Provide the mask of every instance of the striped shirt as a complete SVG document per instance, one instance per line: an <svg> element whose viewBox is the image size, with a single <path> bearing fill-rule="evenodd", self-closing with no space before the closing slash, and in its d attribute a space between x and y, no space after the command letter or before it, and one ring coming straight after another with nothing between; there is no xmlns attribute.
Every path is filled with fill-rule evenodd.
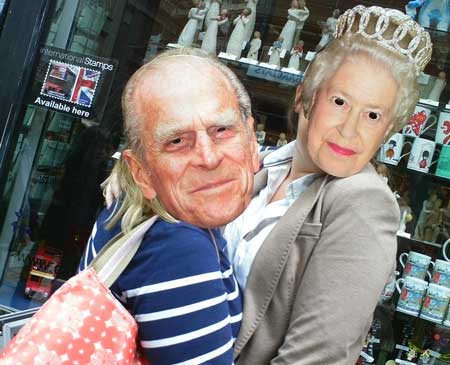
<svg viewBox="0 0 450 365"><path fill-rule="evenodd" d="M139 329L138 336L144 353L152 363L160 365L171 364L200 364L229 365L233 363L233 355L232 346L239 330L242 316L242 303L241 294L229 262L223 252L225 242L218 230L212 230L218 246L216 247L208 231L185 223L167 223L159 218L146 234L138 251L123 273L111 287L111 291L115 294L137 321ZM105 210L100 214L80 264L80 270L84 269L104 244L117 233L120 227L107 232L103 225L110 212Z"/></svg>

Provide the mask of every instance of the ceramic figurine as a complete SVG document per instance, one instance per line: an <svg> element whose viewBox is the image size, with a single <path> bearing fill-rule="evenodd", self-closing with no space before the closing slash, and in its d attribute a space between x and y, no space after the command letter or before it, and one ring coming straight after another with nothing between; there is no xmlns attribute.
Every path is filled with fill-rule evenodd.
<svg viewBox="0 0 450 365"><path fill-rule="evenodd" d="M405 197L401 197L399 194L396 194L397 200L400 210L400 221L398 231L398 233L406 233L406 227L407 223L409 223L413 220L413 216L411 207L408 204L407 194Z"/></svg>
<svg viewBox="0 0 450 365"><path fill-rule="evenodd" d="M258 52L262 45L261 36L260 32L256 31L255 33L254 31L254 37L250 43L250 48L248 53L247 56L248 59L257 60L258 60Z"/></svg>
<svg viewBox="0 0 450 365"><path fill-rule="evenodd" d="M435 191L432 191L427 199L423 201L423 206L418 219L415 230L414 237L415 238L422 241L431 240L433 233L431 227L435 220L437 214L436 213L440 208L442 204L442 200L440 199Z"/></svg>
<svg viewBox="0 0 450 365"><path fill-rule="evenodd" d="M252 10L252 11L249 16L249 21L246 27L246 35L244 39L244 40L247 44L250 40L254 30L256 21L256 9L258 1L259 0L248 0L246 6Z"/></svg>
<svg viewBox="0 0 450 365"><path fill-rule="evenodd" d="M197 30L199 22L203 21L205 15L207 10L203 8L202 2L198 0L193 0L194 7L190 9L188 16L189 20L182 31L178 39L178 44L187 47L191 46L194 40Z"/></svg>
<svg viewBox="0 0 450 365"><path fill-rule="evenodd" d="M293 44L297 44L300 38L301 33L303 29L304 25L310 14L310 13L307 7L306 8L305 0L298 0L299 8L300 12L299 17L300 21L297 23L296 28Z"/></svg>
<svg viewBox="0 0 450 365"><path fill-rule="evenodd" d="M420 8L418 18L418 22L424 27L436 29L447 32L450 26L450 2L446 0L415 0L407 2L409 3L406 6L406 13L410 15L414 19L417 13L417 9Z"/></svg>
<svg viewBox="0 0 450 365"><path fill-rule="evenodd" d="M445 88L446 86L446 73L442 71L439 73L438 77L435 81L433 88L430 93L427 99L430 100L434 101L439 102L440 97L442 92Z"/></svg>
<svg viewBox="0 0 450 365"><path fill-rule="evenodd" d="M238 58L240 58L242 51L244 39L246 32L246 26L249 21L249 16L252 12L250 8L245 8L239 16L234 19L233 23L235 26L228 42L227 46L226 53L236 56Z"/></svg>
<svg viewBox="0 0 450 365"><path fill-rule="evenodd" d="M201 48L211 55L216 55L217 39L218 30L219 26L226 24L228 21L228 9L223 9L218 17L211 20L207 30L203 39Z"/></svg>
<svg viewBox="0 0 450 365"><path fill-rule="evenodd" d="M321 39L315 49L316 52L319 52L321 50L333 39L337 24L337 18L338 18L340 14L340 10L336 8L333 12L333 16L327 19L326 23L324 24L323 25L322 35Z"/></svg>
<svg viewBox="0 0 450 365"><path fill-rule="evenodd" d="M265 145L264 144L266 133L264 130L264 124L260 124L262 123L258 124L257 125L257 129L255 133L257 141L258 144L263 145Z"/></svg>
<svg viewBox="0 0 450 365"><path fill-rule="evenodd" d="M286 134L284 133L280 133L279 138L276 145L277 147L281 147L287 144L288 142L286 136Z"/></svg>
<svg viewBox="0 0 450 365"><path fill-rule="evenodd" d="M282 49L289 51L291 50L295 34L297 27L297 25L300 21L300 14L301 12L299 8L299 1L293 0L291 4L291 8L288 11L287 21L284 26L280 34L283 39Z"/></svg>
<svg viewBox="0 0 450 365"><path fill-rule="evenodd" d="M271 48L271 53L268 64L275 65L279 67L280 67L280 54L282 50L283 38L284 37L280 36L277 41L274 42Z"/></svg>
<svg viewBox="0 0 450 365"><path fill-rule="evenodd" d="M218 18L221 13L220 12L220 7L222 3L222 0L212 0L209 5L208 10L206 14L204 22L205 24L206 29L209 29L209 26L213 20Z"/></svg>
<svg viewBox="0 0 450 365"><path fill-rule="evenodd" d="M300 59L302 58L303 54L303 49L304 43L301 39L296 46L292 49L290 59L289 58L288 68L299 70L300 66Z"/></svg>

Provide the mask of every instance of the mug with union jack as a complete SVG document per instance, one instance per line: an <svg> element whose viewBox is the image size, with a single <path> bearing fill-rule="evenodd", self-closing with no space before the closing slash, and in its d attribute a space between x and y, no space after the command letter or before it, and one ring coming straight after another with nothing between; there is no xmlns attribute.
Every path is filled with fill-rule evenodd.
<svg viewBox="0 0 450 365"><path fill-rule="evenodd" d="M402 133L407 136L414 137L420 137L424 133L431 127L436 124L437 120L436 116L431 115L431 110L427 108L419 106L416 106L415 110L408 123L403 129Z"/></svg>
<svg viewBox="0 0 450 365"><path fill-rule="evenodd" d="M450 113L446 112L441 112L439 116L438 124L437 126L435 138L435 142L440 144L449 145L450 145Z"/></svg>

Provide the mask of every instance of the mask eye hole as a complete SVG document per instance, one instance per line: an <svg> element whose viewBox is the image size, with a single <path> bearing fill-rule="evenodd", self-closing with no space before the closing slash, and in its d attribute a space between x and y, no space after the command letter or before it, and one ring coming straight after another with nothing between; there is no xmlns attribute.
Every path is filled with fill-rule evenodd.
<svg viewBox="0 0 450 365"><path fill-rule="evenodd" d="M339 106L343 106L345 102L342 98L337 97L335 98L334 99L334 103Z"/></svg>

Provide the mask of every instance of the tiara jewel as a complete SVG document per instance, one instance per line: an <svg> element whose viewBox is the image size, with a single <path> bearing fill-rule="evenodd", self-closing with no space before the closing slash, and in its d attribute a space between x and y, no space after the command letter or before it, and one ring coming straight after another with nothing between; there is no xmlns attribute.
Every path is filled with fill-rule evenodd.
<svg viewBox="0 0 450 365"><path fill-rule="evenodd" d="M417 76L422 72L430 60L432 51L432 45L429 34L419 24L414 21L407 15L398 10L379 7L377 6L366 7L362 5L358 5L353 8L346 11L339 17L335 33L335 38L341 37L344 33L351 32L358 34L368 39L374 40L381 46L402 55L407 57L415 66ZM396 27L392 35L384 34L391 23L395 23ZM411 38L406 47L401 43L405 43L405 37ZM374 28L373 24L376 20Z"/></svg>

